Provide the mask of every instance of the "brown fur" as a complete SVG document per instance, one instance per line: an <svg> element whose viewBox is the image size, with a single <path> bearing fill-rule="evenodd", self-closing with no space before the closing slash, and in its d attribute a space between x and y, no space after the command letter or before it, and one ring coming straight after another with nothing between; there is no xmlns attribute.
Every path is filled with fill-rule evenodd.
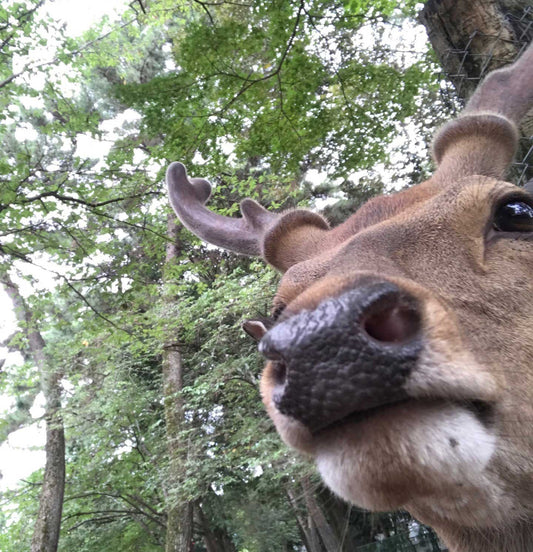
<svg viewBox="0 0 533 552"><path fill-rule="evenodd" d="M260 250L264 258L283 273L275 301L275 308L285 307L281 319L315 308L322 302L371 279L394 284L416 299L421 314L422 351L404 386L410 400L381 407L313 433L300 422L281 413L272 401L276 378L272 363L267 363L260 383L264 404L285 443L314 458L326 483L343 498L366 508L377 510L405 508L437 530L453 552L527 552L533 548L533 232L516 234L497 231L493 223L494 212L506 200L533 202L530 193L500 180L511 160L518 136L516 128L521 117L533 106L533 45L516 63L489 76L470 101L464 115L437 134L433 148L439 168L431 180L397 194L373 199L337 228L329 229L323 218L305 211L291 211L274 218L254 204L245 206L243 223L208 215L203 206L191 205L201 216L196 223L183 206L190 227L203 237L216 235L212 242L244 253ZM175 165L169 177L170 194L179 198L180 184L175 177L186 173ZM257 339L268 330L261 323L248 328ZM471 403L485 405L485 410L472 411ZM239 237L245 231L246 243Z"/></svg>
<svg viewBox="0 0 533 552"><path fill-rule="evenodd" d="M489 224L494 205L508 194L519 191L510 184L483 177L471 177L438 193L429 185L423 185L423 193L398 194L386 206L395 216L381 220L383 202L373 202L378 208L377 223L366 226L334 248L288 269L280 284L276 301L286 303L285 317L315 306L368 276L390 280L417 297L424 306L424 324L426 336L426 359L413 378L411 395L419 400L409 407L386 408L381 415L313 436L306 428L277 412L271 401L273 385L268 364L261 383L265 405L286 443L317 458L338 451L339 457L352 458L352 466L342 468L347 480L331 484L344 498L371 509L408 508L422 520L433 525L454 550L488 550L484 536L496 531L510 541L533 543L532 533L511 535L511 527L530 531L524 521L533 515L533 433L529 430L533 416L533 339L527 339L533 325L533 241L494 236ZM424 445L400 440L397 435L430 435L432 429L420 429L421 419L431 428L439 424L439 403L444 417L463 416L449 404L466 398L490 401L495 407L495 426L487 438L496 440L489 464L473 476L464 475L457 492L446 475L431 467L431 439ZM445 504L445 512L427 511L431 504ZM428 458L421 462L417 454L427 446ZM470 496L466 506L461 506L463 492ZM360 224L356 214L350 224ZM459 433L456 440L469 439ZM427 404L422 400L433 397Z"/></svg>
<svg viewBox="0 0 533 552"><path fill-rule="evenodd" d="M523 552L533 547L533 235L507 236L494 231L491 220L497 204L520 190L499 180L513 156L517 139L516 122L511 116L528 111L508 91L494 89L494 82L512 82L511 69L487 80L491 88L482 87L471 102L482 107L482 113L470 107L467 115L447 125L436 137L433 150L440 167L432 180L396 195L374 199L334 230L321 230L311 236L313 255L297 260L297 253L310 234L293 231L284 237L278 233L276 245L283 259L283 275L274 304L286 304L285 317L306 309L313 309L324 300L369 277L391 281L417 298L422 306L425 344L424 356L409 381L409 393L415 402L385 408L368 418L338 425L316 434L277 411L271 399L274 384L269 363L265 369L261 387L265 405L283 439L293 447L314 457L326 482L345 499L371 509L405 508L436 529L454 552L508 551ZM485 401L493 406L493 425L486 428L460 404L462 400ZM533 88L532 48L523 56L528 65L517 70L524 87L524 73L529 71L528 87ZM519 90L517 97L531 97L530 91ZM501 101L507 95L511 108Z"/></svg>

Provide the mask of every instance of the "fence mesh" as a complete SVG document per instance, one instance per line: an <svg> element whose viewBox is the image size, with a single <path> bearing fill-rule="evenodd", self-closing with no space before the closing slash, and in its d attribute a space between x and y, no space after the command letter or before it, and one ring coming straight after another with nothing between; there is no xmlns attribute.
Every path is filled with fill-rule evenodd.
<svg viewBox="0 0 533 552"><path fill-rule="evenodd" d="M385 538L378 542L356 547L353 552L447 552L448 549L440 542L438 538L432 530L416 523L413 523L413 530L408 533L398 534Z"/></svg>
<svg viewBox="0 0 533 552"><path fill-rule="evenodd" d="M533 6L525 6L520 10L503 14L507 25L506 29L512 29L512 40L508 33L488 34L476 30L469 35L464 45L460 48L449 48L443 58L443 66L449 70L442 73L443 86L441 92L442 96L449 97L452 85L455 93L461 98L468 98L480 82L491 70L510 63L519 57L533 40ZM510 171L509 178L520 187L533 178L533 111L530 112L521 125L521 138L515 161ZM480 52L479 46L480 42L489 45Z"/></svg>

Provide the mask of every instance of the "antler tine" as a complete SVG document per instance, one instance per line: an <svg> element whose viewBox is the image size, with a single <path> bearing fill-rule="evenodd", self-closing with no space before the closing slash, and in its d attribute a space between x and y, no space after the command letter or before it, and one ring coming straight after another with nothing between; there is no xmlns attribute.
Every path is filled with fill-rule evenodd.
<svg viewBox="0 0 533 552"><path fill-rule="evenodd" d="M509 66L490 73L478 87L459 118L445 125L436 135L433 142L433 154L439 166L434 178L443 184L453 179L476 174L501 178L512 160L517 146L519 136L518 124L533 106L533 43L516 62Z"/></svg>
<svg viewBox="0 0 533 552"><path fill-rule="evenodd" d="M262 237L268 228L277 220L279 216L269 212L252 199L246 199L241 202L241 211L244 218L236 219L220 215L208 210L204 205L211 195L211 186L208 181L200 178L188 179L186 170L183 164L174 161L168 168L166 174L166 179L170 201L175 212L185 227L205 241L229 250L248 255L260 256Z"/></svg>

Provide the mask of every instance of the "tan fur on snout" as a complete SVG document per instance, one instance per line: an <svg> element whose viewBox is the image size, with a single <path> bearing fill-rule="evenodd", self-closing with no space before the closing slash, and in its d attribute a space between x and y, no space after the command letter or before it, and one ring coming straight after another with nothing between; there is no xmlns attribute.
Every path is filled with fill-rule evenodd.
<svg viewBox="0 0 533 552"><path fill-rule="evenodd" d="M310 431L300 421L285 416L278 411L272 400L272 392L276 384L273 372L273 365L270 361L266 366L263 372L260 384L260 390L264 405L269 415L273 420L278 431L285 443L301 452L308 454L312 456L314 452L314 440Z"/></svg>
<svg viewBox="0 0 533 552"><path fill-rule="evenodd" d="M402 213L360 232L334 251L328 260L328 271L296 293L291 270L283 277L278 294L286 300L288 315L316 308L322 300L335 296L369 278L384 278L419 300L422 312L423 350L405 385L411 401L386 407L365 419L337 424L313 436L301 423L287 420L271 403L272 380L267 365L262 382L263 400L281 436L290 446L312 455L325 482L344 499L363 507L380 510L406 507L444 534L463 534L465 541L471 537L467 529L518 526L533 510L533 437L528 429L533 419L533 335L533 242L497 236L489 225L495 203L516 190L511 184L475 176L416 205L416 212ZM494 419L488 426L467 407L477 400L492 406ZM308 274L314 272L307 261Z"/></svg>

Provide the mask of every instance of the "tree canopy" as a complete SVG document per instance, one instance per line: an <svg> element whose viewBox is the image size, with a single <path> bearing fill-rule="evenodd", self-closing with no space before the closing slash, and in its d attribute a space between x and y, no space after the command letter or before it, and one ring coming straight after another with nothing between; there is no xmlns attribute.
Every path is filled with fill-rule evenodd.
<svg viewBox="0 0 533 552"><path fill-rule="evenodd" d="M432 534L405 515L369 514L347 507L319 484L309 463L286 450L263 411L257 385L262 363L251 340L240 330L242 319L267 313L277 276L260 262L204 245L177 224L166 199L162 176L169 161L181 160L192 175L211 178L216 188L210 205L222 214L233 215L241 198L254 197L273 210L302 204L325 209L330 220L340 220L373 194L418 182L427 174L427 133L446 115L431 54L415 20L417 4L388 0L236 2L133 1L118 20L105 19L79 37L67 36L63 24L45 15L46 0L21 0L0 6L0 180L0 281L20 297L24 315L4 344L8 350L21 352L20 361L6 364L0 376L0 393L12 399L0 422L0 441L18 429L37 423L30 410L37 396L44 394L47 430L65 430L65 486L58 550L87 552L108 550L244 552L351 550L381 542L379 550L394 550L418 539L439 550ZM6 552L33 549L44 474L40 469L14 488L1 491L0 548ZM31 338L37 331L42 338L42 363L38 363Z"/></svg>

